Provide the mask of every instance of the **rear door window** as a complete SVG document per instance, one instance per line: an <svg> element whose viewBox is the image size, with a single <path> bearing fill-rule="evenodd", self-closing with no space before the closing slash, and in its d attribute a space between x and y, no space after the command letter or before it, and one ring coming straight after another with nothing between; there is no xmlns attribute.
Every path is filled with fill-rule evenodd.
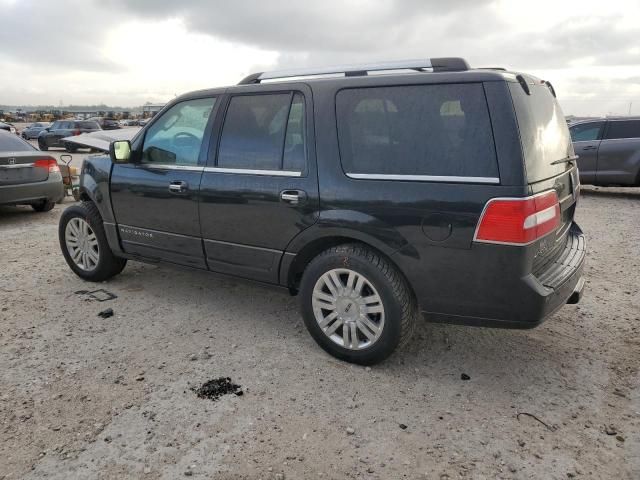
<svg viewBox="0 0 640 480"><path fill-rule="evenodd" d="M217 166L221 168L228 168L250 170L266 170L303 172L306 157L304 97L299 93L283 93L252 95L239 95L231 98L224 123L219 148Z"/></svg>
<svg viewBox="0 0 640 480"><path fill-rule="evenodd" d="M604 139L617 139L640 138L640 120L609 120Z"/></svg>
<svg viewBox="0 0 640 480"><path fill-rule="evenodd" d="M349 175L364 178L384 177L390 175L418 179L451 180L467 177L471 181L482 179L489 179L497 182L499 177L494 142L484 90L481 84L449 84L445 85L423 85L346 89L339 92L336 101L338 134L341 159L344 171Z"/></svg>
<svg viewBox="0 0 640 480"><path fill-rule="evenodd" d="M589 122L591 123L580 124L570 127L570 131L571 137L573 142L586 141L592 141L599 140L601 132L604 122Z"/></svg>

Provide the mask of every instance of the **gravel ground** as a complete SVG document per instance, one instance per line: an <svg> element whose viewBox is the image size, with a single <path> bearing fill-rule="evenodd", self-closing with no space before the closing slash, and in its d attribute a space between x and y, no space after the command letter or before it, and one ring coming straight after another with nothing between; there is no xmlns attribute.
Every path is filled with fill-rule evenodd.
<svg viewBox="0 0 640 480"><path fill-rule="evenodd" d="M577 219L588 236L587 292L579 306L567 306L536 330L516 331L422 324L411 347L372 369L344 364L326 355L307 334L298 315L296 300L285 292L212 275L130 262L122 275L103 285L85 284L68 269L58 248L57 221L65 204L43 215L21 207L0 209L0 479L141 478L291 479L546 478L640 478L640 227L640 190L584 188ZM225 381L231 392L214 400L200 397L191 389L219 377L231 378L201 390L224 394ZM118 296L102 303L79 291L103 288ZM111 307L115 315L103 319L97 313Z"/></svg>

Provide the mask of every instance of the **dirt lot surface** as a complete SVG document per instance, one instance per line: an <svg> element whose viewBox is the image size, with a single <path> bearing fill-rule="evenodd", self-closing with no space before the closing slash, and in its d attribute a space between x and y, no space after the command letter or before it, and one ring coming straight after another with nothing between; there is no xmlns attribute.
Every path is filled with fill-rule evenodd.
<svg viewBox="0 0 640 480"><path fill-rule="evenodd" d="M411 347L372 369L335 361L318 348L303 328L295 300L285 292L207 274L132 263L113 281L96 285L83 282L70 271L59 251L56 224L64 205L39 215L26 208L0 208L0 479L143 478L288 479L551 478L640 478L640 190L586 189L579 204L578 221L588 236L587 292L579 306L567 306L536 330L514 331L422 324ZM77 292L104 288L118 297L101 302ZM200 389L201 399L191 388L227 376ZM97 314L110 307L115 315L104 319Z"/></svg>

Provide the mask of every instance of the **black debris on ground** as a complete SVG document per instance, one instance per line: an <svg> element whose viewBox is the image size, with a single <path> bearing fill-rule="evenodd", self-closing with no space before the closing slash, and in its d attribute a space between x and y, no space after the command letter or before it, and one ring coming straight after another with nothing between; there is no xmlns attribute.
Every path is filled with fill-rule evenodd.
<svg viewBox="0 0 640 480"><path fill-rule="evenodd" d="M114 315L114 312L112 308L108 308L98 313L98 316L103 318L104 319L111 317Z"/></svg>
<svg viewBox="0 0 640 480"><path fill-rule="evenodd" d="M100 289L88 292L87 293L88 296L100 302L111 300L118 298L116 295L104 289Z"/></svg>
<svg viewBox="0 0 640 480"><path fill-rule="evenodd" d="M234 384L229 377L221 377L204 383L199 387L193 387L192 389L199 398L208 399L215 401L219 399L223 395L232 393L238 396L243 395L243 391L240 385Z"/></svg>
<svg viewBox="0 0 640 480"><path fill-rule="evenodd" d="M399 426L399 428L403 429L401 430L406 430L408 428L407 425L400 423Z"/></svg>
<svg viewBox="0 0 640 480"><path fill-rule="evenodd" d="M464 373L462 373L461 376L461 380L467 381L465 380L470 380L471 377L468 375Z"/></svg>

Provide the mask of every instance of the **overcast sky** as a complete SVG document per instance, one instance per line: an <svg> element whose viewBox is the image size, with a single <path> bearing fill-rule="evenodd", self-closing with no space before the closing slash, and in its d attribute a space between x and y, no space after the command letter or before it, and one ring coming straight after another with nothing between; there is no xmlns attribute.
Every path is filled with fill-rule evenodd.
<svg viewBox="0 0 640 480"><path fill-rule="evenodd" d="M0 0L0 104L104 104L126 106L166 101L186 91L235 83L250 72L289 67L447 56L464 56L473 67L502 66L535 74L554 83L566 115L627 114L632 101L632 113L640 114L640 0L322 0L234 0L230 1L202 0Z"/></svg>

